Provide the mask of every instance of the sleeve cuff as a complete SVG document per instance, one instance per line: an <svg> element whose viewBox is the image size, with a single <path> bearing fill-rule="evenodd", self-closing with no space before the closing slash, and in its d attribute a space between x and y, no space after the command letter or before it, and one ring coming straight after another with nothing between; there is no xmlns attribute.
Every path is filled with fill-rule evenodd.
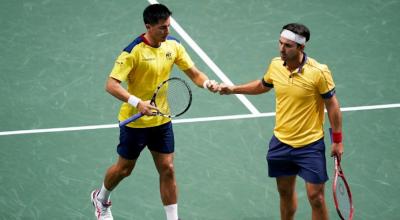
<svg viewBox="0 0 400 220"><path fill-rule="evenodd" d="M334 96L336 92L334 87L333 89L327 92L328 93L321 94L321 95L323 99L328 99Z"/></svg>
<svg viewBox="0 0 400 220"><path fill-rule="evenodd" d="M263 77L261 80L263 85L266 87L273 88L274 87L273 84L267 83L264 79Z"/></svg>

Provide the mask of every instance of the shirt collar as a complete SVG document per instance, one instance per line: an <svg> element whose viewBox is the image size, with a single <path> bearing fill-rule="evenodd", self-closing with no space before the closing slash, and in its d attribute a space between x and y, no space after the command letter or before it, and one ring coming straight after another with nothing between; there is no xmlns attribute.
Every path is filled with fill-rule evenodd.
<svg viewBox="0 0 400 220"><path fill-rule="evenodd" d="M303 57L302 62L298 69L298 73L301 73L305 64L306 64L308 58L306 53L303 53Z"/></svg>
<svg viewBox="0 0 400 220"><path fill-rule="evenodd" d="M161 44L159 47L155 47L151 45L149 41L144 37L145 33L144 33L141 35L140 36L143 42L144 43L150 47L155 48L156 48L156 49L161 47Z"/></svg>
<svg viewBox="0 0 400 220"><path fill-rule="evenodd" d="M146 45L151 46L148 40L144 37L145 33L144 33L141 35L140 36L142 40Z"/></svg>
<svg viewBox="0 0 400 220"><path fill-rule="evenodd" d="M303 52L303 58L301 63L297 71L297 73L301 73L305 64L306 64L308 58L307 54ZM284 62L283 65L286 66L286 62Z"/></svg>

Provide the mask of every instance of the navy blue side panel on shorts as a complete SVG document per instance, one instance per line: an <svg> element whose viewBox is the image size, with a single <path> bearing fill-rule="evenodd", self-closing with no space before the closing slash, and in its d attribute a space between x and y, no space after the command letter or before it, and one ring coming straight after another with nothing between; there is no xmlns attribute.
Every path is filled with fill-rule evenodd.
<svg viewBox="0 0 400 220"><path fill-rule="evenodd" d="M117 147L117 151L120 156L126 159L134 160L138 158L141 152L146 146L152 151L169 154L174 152L174 135L171 121L167 123L159 126L146 128L132 128L124 126L120 128L120 142Z"/></svg>
<svg viewBox="0 0 400 220"><path fill-rule="evenodd" d="M268 165L268 173L270 177L277 177L298 175L308 182L316 184L320 184L326 182L328 178L326 167L325 146L323 138L301 148L295 148L282 142L273 136L270 141L267 157Z"/></svg>

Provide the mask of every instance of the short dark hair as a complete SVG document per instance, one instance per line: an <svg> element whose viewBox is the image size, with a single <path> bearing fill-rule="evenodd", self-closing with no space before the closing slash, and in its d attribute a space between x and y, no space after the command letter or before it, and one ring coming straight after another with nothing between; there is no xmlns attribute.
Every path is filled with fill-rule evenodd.
<svg viewBox="0 0 400 220"><path fill-rule="evenodd" d="M143 19L145 24L152 24L150 25L156 24L160 21L158 20L165 20L172 15L172 13L165 5L159 4L152 4L148 6L147 6L143 12Z"/></svg>
<svg viewBox="0 0 400 220"><path fill-rule="evenodd" d="M297 23L291 23L284 25L281 32L285 29L293 32L302 36L306 38L306 42L309 41L310 37L310 32L308 28L305 25Z"/></svg>

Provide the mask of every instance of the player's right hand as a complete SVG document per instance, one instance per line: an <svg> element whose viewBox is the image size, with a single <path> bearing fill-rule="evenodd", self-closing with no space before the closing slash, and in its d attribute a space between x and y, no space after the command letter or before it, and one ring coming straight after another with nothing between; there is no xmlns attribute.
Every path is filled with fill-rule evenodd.
<svg viewBox="0 0 400 220"><path fill-rule="evenodd" d="M233 86L230 86L224 83L221 83L219 86L218 90L220 95L228 95L233 93Z"/></svg>
<svg viewBox="0 0 400 220"><path fill-rule="evenodd" d="M150 116L154 116L158 110L151 102L152 101L148 100L146 101L140 101L138 104L137 108L140 112L141 114Z"/></svg>
<svg viewBox="0 0 400 220"><path fill-rule="evenodd" d="M219 90L219 84L214 80L209 80L208 84L206 86L208 90L214 93L218 92Z"/></svg>

